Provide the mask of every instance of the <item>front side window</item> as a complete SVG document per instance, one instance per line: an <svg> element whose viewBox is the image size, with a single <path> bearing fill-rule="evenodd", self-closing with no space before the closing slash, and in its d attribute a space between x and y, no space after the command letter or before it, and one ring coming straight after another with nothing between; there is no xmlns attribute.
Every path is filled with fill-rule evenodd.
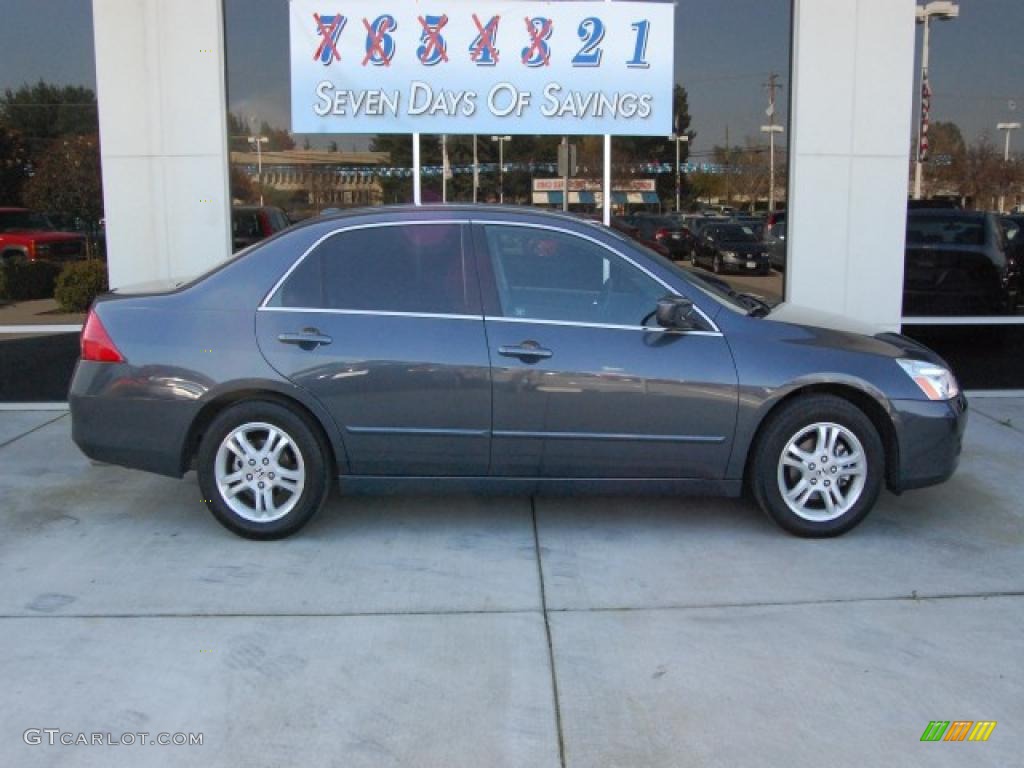
<svg viewBox="0 0 1024 768"><path fill-rule="evenodd" d="M555 231L526 227L491 225L485 228L489 254L503 314L507 317L566 322L639 326L656 306L657 300L669 292L660 283L607 249L586 239Z"/></svg>
<svg viewBox="0 0 1024 768"><path fill-rule="evenodd" d="M324 241L295 269L270 302L271 306L367 311L445 314L469 314L473 308L462 240L462 227L457 224L411 224L396 226L366 227L338 233Z"/></svg>

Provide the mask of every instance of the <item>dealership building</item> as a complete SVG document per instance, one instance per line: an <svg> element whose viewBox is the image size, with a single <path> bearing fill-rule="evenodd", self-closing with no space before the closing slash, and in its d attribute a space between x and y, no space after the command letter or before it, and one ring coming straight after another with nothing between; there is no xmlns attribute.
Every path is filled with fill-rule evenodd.
<svg viewBox="0 0 1024 768"><path fill-rule="evenodd" d="M258 120L250 126L250 112L266 123L267 104L276 99L287 116L288 61L295 62L295 32L289 37L287 0L268 2L280 23L272 30L246 22L248 4L225 0L91 0L91 14L102 178L103 236L110 287L173 279L204 271L231 256L233 241L232 209L241 202L236 186L243 182L278 205L324 168L339 168L313 206L332 207L390 202L386 176L407 162L372 148L370 140L308 131L305 146L273 149ZM969 389L1020 388L1024 383L1016 356L1023 317L1011 310L1005 316L904 314L908 179L919 118L917 48L923 20L914 0L794 0L774 3L775 46L786 58L778 75L785 88L785 100L761 88L774 60L750 81L752 123L725 122L726 151L746 140L752 156L763 159L767 140L778 141L779 182L772 176L772 198L786 203L785 267L771 287L782 300L851 318L879 332L903 330L935 345L952 360ZM0 306L0 348L9 381L13 367L44 380L46 366L63 376L81 318L55 307L32 317ZM601 212L608 183L615 208L674 206L673 199L657 195L652 176L633 166L633 180L611 180L611 170L591 169L567 186L570 203ZM690 111L698 121L697 94L712 87L725 99L735 88L729 74L705 76L711 63L689 61L683 44L676 41L674 79L690 90ZM477 133L490 154L510 135L507 152L532 123L507 121L498 132L488 122L466 130L450 129L449 137ZM522 202L558 207L563 200L559 176L537 172L527 183ZM5 381L5 403L61 402L54 386ZM707 123L690 138L689 156L711 160L712 146L721 142ZM676 29L702 25L704 3L682 2L675 6ZM573 135L589 136L599 159L605 123L582 120ZM264 92L250 75L264 65L273 77ZM387 66L362 70L365 81L394 74ZM662 160L671 167L679 144L667 140ZM448 56L464 55L467 45L449 37ZM609 141L613 165L623 140L614 135ZM241 134L232 125L232 111L246 115ZM639 84L652 74L638 68L628 74ZM498 41L514 56L510 29ZM447 15L476 7L453 1ZM271 126L297 133L284 117ZM501 170L528 168L519 158ZM348 29L363 31L356 11ZM763 188L746 200L766 200ZM728 42L730 25L716 32ZM319 31L331 54L326 26ZM709 9L708 25L722 17ZM345 49L340 58L358 56ZM338 10L324 3L324 13Z"/></svg>

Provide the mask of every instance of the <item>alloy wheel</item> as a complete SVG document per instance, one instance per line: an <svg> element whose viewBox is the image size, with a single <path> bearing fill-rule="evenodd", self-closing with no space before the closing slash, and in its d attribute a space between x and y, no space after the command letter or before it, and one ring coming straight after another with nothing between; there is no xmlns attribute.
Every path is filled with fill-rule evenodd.
<svg viewBox="0 0 1024 768"><path fill-rule="evenodd" d="M854 506L863 492L867 476L867 459L863 446L855 434L847 428L833 422L821 422L802 427L787 443L779 459L777 476L779 491L789 509L803 519L814 522L827 522L842 516Z"/></svg>
<svg viewBox="0 0 1024 768"><path fill-rule="evenodd" d="M236 427L222 440L215 458L215 478L218 491L231 510L246 520L259 523L268 523L281 519L293 509L302 495L306 478L305 467L302 455L294 439L280 427L264 422L249 422Z"/></svg>

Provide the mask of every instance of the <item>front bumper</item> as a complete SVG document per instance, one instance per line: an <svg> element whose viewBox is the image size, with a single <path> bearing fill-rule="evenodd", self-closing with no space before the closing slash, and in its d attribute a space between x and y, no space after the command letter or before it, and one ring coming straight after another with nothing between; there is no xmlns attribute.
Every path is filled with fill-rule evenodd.
<svg viewBox="0 0 1024 768"><path fill-rule="evenodd" d="M962 393L948 401L906 400L893 400L899 455L899 467L893 485L896 492L937 484L945 481L953 474L958 465L962 447L962 440L968 417L968 407L966 399Z"/></svg>

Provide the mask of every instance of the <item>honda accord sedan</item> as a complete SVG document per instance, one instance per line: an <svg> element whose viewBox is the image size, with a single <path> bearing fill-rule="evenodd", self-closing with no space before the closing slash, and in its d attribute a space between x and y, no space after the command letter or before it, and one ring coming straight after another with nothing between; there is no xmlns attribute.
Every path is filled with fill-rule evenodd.
<svg viewBox="0 0 1024 768"><path fill-rule="evenodd" d="M844 533L865 518L885 486L895 492L941 482L955 471L968 409L950 368L932 351L898 334L857 333L838 317L768 304L679 267L616 232L574 217L505 207L449 206L366 209L309 221L257 244L189 283L113 293L97 300L88 315L70 395L74 441L94 460L180 477L195 468L205 504L223 525L242 536L267 540L295 533L316 513L337 483L342 492L475 492L568 493L749 494L781 527L800 536L821 537Z"/></svg>

